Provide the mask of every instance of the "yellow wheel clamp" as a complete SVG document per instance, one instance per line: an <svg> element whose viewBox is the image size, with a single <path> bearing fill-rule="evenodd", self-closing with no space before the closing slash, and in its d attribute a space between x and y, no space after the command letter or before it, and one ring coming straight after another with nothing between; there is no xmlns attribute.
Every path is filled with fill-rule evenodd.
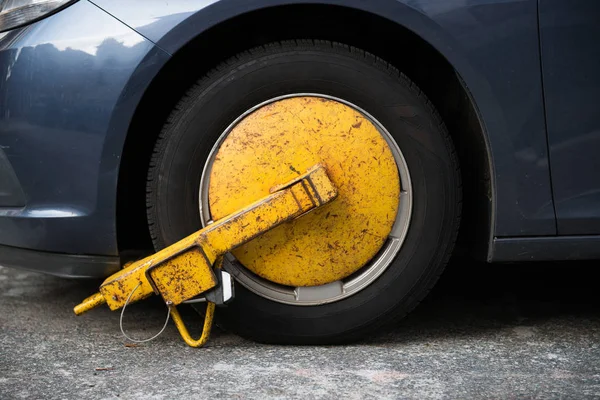
<svg viewBox="0 0 600 400"><path fill-rule="evenodd" d="M295 219L333 200L337 195L337 190L329 178L323 165L315 165L304 174L289 182L271 189L271 194L215 222L168 247L150 256L127 265L120 271L106 279L100 287L99 292L89 297L74 308L75 314L79 315L99 305L106 303L111 310L117 310L129 304L146 298L153 294L161 295L181 336L190 347L202 347L208 339L214 315L215 303L224 303L231 298L232 290L230 277L220 270L223 255L241 245L284 223ZM198 340L192 339L176 308L179 304L194 299L199 299L200 294L208 301L202 335Z"/></svg>

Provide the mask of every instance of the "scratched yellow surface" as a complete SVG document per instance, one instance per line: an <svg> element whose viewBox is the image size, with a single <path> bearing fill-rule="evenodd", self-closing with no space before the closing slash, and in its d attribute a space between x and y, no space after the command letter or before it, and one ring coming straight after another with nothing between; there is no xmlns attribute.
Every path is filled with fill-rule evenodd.
<svg viewBox="0 0 600 400"><path fill-rule="evenodd" d="M272 187L292 179L318 163L325 165L329 176L338 189L338 199L296 220L283 224L233 251L237 259L253 272L264 278L277 283L294 286L310 286L326 284L348 276L362 267L380 250L390 232L396 217L399 202L400 184L396 163L386 142L373 124L360 113L350 107L335 101L317 97L295 97L274 102L257 110L239 122L220 146L211 170L209 186L209 205L213 219L219 219L264 196Z"/></svg>
<svg viewBox="0 0 600 400"><path fill-rule="evenodd" d="M74 312L79 315L93 308L105 303L113 310L123 307L129 302L136 302L149 296L155 292L146 274L149 272L158 291L167 303L177 305L216 286L217 281L213 271L213 265L220 256L269 230L332 201L338 194L324 167L320 165L314 165L301 176L285 182L272 194L266 193L264 197L254 202L249 200L242 206L223 218L164 249L143 259L127 264L125 268L106 279L100 288L100 292L86 299L74 308ZM178 316L173 314L174 320Z"/></svg>

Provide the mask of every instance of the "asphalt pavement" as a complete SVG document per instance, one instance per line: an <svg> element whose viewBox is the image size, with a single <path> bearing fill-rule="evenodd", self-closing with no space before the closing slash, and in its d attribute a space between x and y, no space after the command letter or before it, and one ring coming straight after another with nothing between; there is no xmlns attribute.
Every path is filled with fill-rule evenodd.
<svg viewBox="0 0 600 400"><path fill-rule="evenodd" d="M596 262L582 263L499 265L476 264L454 261L430 295L409 317L366 341L348 346L318 346L302 347L262 345L216 330L205 349L191 349L184 344L172 324L155 341L134 346L122 337L119 328L119 314L102 307L78 318L72 314L72 307L97 289L98 282L68 280L0 267L0 398L171 399L189 398L200 399L238 398L273 399L301 398L305 399L466 398L600 398L600 300ZM166 316L164 307L157 300L131 305L126 315L125 326L131 336L148 337L159 330ZM187 318L196 316L188 310Z"/></svg>

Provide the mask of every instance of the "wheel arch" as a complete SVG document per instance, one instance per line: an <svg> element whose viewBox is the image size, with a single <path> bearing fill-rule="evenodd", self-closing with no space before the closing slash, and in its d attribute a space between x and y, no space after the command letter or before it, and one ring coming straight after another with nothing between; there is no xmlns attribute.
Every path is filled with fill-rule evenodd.
<svg viewBox="0 0 600 400"><path fill-rule="evenodd" d="M171 53L176 42L180 44L169 60L155 75L137 106L128 127L120 164L117 191L117 230L118 248L122 254L133 250L144 252L152 249L146 218L145 190L147 172L155 141L169 114L188 87L216 65L242 51L274 41L296 39L321 39L335 41L364 49L390 62L412 79L432 101L442 116L456 145L463 173L464 211L458 245L471 251L483 259L487 254L493 231L493 178L492 157L484 125L472 96L456 67L423 36L432 35L433 23L424 16L406 6L405 24L385 18L375 13L355 8L321 4L297 4L258 9L228 18L185 40L180 37L177 42L169 38L189 34L189 29L176 28L156 44ZM185 26L202 17L201 11L190 17ZM252 35L238 35L247 30ZM406 50L412 56L407 59ZM190 73L190 65L195 67Z"/></svg>

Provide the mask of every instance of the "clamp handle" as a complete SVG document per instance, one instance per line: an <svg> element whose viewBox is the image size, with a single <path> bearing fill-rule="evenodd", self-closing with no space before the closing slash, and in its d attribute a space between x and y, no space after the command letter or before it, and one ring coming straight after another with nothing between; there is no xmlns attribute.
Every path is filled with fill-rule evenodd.
<svg viewBox="0 0 600 400"><path fill-rule="evenodd" d="M171 312L171 316L180 334L180 335L187 345L196 348L204 346L208 340L210 335L213 323L215 308L215 303L208 302L207 305L201 337L198 339L193 339L190 334L182 318L175 305L170 306Z"/></svg>

